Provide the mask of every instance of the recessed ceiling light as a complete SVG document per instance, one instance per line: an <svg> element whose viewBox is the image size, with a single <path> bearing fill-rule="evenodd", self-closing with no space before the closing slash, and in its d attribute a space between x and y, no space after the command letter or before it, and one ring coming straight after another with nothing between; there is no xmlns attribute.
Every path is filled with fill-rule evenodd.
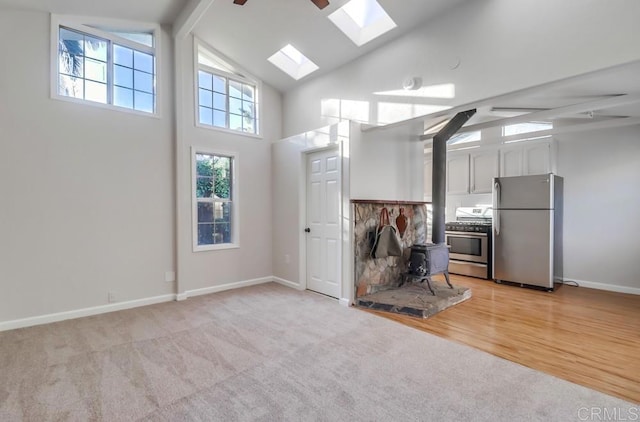
<svg viewBox="0 0 640 422"><path fill-rule="evenodd" d="M382 7L376 0L351 0L327 17L358 46L360 46L376 38L397 26Z"/></svg>
<svg viewBox="0 0 640 422"><path fill-rule="evenodd" d="M267 59L273 64L296 80L300 79L318 69L318 66L314 63L298 50L290 44L288 44L270 57Z"/></svg>

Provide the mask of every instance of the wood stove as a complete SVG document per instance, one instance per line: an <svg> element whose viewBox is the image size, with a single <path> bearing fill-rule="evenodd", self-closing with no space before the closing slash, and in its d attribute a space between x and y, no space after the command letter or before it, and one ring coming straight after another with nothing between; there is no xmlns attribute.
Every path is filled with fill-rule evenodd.
<svg viewBox="0 0 640 422"><path fill-rule="evenodd" d="M436 295L430 283L432 275L440 274L444 274L448 287L453 288L450 282L448 273L449 257L449 250L446 244L431 244L414 244L411 248L411 253L407 272L403 274L402 284L407 281L415 281L426 282L429 291L434 295Z"/></svg>

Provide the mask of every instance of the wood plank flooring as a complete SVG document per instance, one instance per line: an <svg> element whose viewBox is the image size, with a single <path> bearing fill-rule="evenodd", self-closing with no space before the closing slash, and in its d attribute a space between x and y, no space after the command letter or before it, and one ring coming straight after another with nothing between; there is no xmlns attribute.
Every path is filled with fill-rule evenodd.
<svg viewBox="0 0 640 422"><path fill-rule="evenodd" d="M473 295L471 299L425 320L407 316L373 311L369 311L404 324L487 352L500 357L572 382L639 404L640 400L640 296L561 285L553 293L499 284L490 281L452 275L452 282L457 285L471 287Z"/></svg>

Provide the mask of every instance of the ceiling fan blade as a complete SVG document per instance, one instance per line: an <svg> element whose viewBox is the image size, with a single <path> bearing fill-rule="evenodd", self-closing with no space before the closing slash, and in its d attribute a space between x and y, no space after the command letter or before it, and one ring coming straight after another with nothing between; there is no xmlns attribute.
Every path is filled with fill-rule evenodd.
<svg viewBox="0 0 640 422"><path fill-rule="evenodd" d="M328 6L329 5L329 1L327 0L310 0L320 9L322 9Z"/></svg>
<svg viewBox="0 0 640 422"><path fill-rule="evenodd" d="M245 4L247 0L234 0L234 4L240 5L244 5Z"/></svg>

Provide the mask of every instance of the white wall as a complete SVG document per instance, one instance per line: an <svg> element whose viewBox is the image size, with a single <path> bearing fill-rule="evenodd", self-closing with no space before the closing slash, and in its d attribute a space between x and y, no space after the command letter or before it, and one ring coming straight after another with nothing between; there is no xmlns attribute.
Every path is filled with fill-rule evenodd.
<svg viewBox="0 0 640 422"><path fill-rule="evenodd" d="M419 138L424 129L423 124L420 120L386 128L377 128L361 132L358 136L353 136L350 143L351 173L351 199L401 200L406 201L424 201L424 143Z"/></svg>
<svg viewBox="0 0 640 422"><path fill-rule="evenodd" d="M640 14L640 2L633 0L475 0L463 4L445 13L441 18L421 25L410 33L327 75L312 79L284 96L284 135L288 136L338 121L337 116L376 123L382 102L404 102L395 98L374 96L373 92L400 89L404 78L411 76L421 76L424 85L455 83L456 96L453 100L427 99L422 104L445 105L459 105L528 87L639 59L640 51L637 46L640 30L637 19ZM405 116L424 114L416 109ZM336 109L337 100L342 100L342 109ZM461 65L452 69L459 57Z"/></svg>
<svg viewBox="0 0 640 422"><path fill-rule="evenodd" d="M636 237L640 231L640 220L637 213L640 206L640 125L622 128L575 134L553 136L558 142L558 174L564 177L564 278L595 283L636 288L636 293L640 292L640 266L637 261L640 256L640 243ZM586 287L591 285L583 282Z"/></svg>
<svg viewBox="0 0 640 422"><path fill-rule="evenodd" d="M178 294L227 284L253 280L272 276L272 197L271 174L271 141L281 138L281 95L268 85L263 84L261 101L262 139L254 138L195 126L194 105L193 38L189 36L177 46L180 50L182 94L180 100L182 114L178 137L180 160L177 167L180 174L178 193L179 220L178 225ZM208 150L237 153L239 164L236 168L237 186L235 199L240 208L239 222L240 248L199 252L192 252L191 146Z"/></svg>
<svg viewBox="0 0 640 422"><path fill-rule="evenodd" d="M0 54L3 59L0 68L0 322L107 304L109 291L114 292L118 302L173 293L174 285L164 281L165 273L174 269L173 154L171 39L164 30L161 41L163 58L160 67L163 82L159 89L159 108L162 119L50 99L50 16L44 13L3 10L0 14Z"/></svg>

